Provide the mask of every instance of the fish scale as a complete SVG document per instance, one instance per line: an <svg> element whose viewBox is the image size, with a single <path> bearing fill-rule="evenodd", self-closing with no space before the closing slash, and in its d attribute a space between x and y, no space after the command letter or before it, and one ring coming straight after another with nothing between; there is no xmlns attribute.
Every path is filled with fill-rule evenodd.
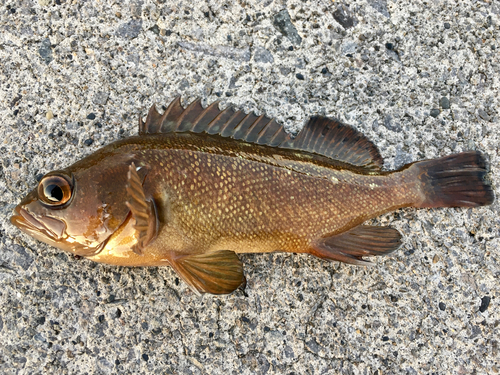
<svg viewBox="0 0 500 375"><path fill-rule="evenodd" d="M226 237L232 237L235 243L262 236L259 232L272 234L272 239L266 249L256 248L249 243L229 249L238 252L256 252L282 250L294 252L305 252L311 240L345 227L358 216L367 216L390 209L385 202L394 205L387 195L393 194L394 186L380 177L357 175L346 176L346 172L337 173L335 184L330 180L313 176L308 178L302 173L293 171L272 164L272 159L267 165L260 157L258 162L240 158L199 152L175 152L170 151L158 151L161 155L158 159L163 161L164 166L160 168L153 167L145 183L145 191L154 190L157 176L167 175L171 190L169 194L178 209L177 214L186 236L190 236L194 246L199 247L204 243L212 243ZM376 191L370 189L373 199L367 205L362 198L368 188L360 188L371 183L383 186ZM404 190L400 195L399 201L409 204L411 198L404 200L408 194ZM217 227L215 231L208 233L199 229L207 227ZM341 202L332 193L333 187L343 198ZM302 170L316 166L307 164L296 168ZM163 192L155 192L152 197L159 196ZM286 240L293 237L293 244ZM203 201L204 205L192 203ZM195 159L199 167L192 163ZM146 155L144 162L149 163ZM282 246L276 248L276 242Z"/></svg>
<svg viewBox="0 0 500 375"><path fill-rule="evenodd" d="M152 106L145 121L139 120L139 135L115 142L62 170L51 172L42 178L37 188L21 201L11 222L30 235L49 244L98 262L126 266L153 266L170 265L196 293L227 294L245 284L243 265L236 254L280 251L311 254L329 260L361 265L370 263L363 257L389 254L401 246L402 238L398 231L389 227L363 225L364 221L401 207L472 207L491 204L494 198L491 186L485 181L486 163L481 153L472 151L409 164L396 171L382 171L383 161L375 145L355 129L326 117L313 117L296 137L287 133L271 118L228 108L221 110L215 102L203 109L199 98L184 109L177 97L162 115Z"/></svg>

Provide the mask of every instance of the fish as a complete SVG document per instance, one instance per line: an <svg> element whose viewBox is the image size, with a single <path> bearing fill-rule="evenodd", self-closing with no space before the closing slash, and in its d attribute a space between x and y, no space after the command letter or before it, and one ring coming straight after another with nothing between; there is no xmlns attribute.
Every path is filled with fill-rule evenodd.
<svg viewBox="0 0 500 375"><path fill-rule="evenodd" d="M487 178L488 167L484 155L477 151L468 151L431 160L417 161L392 171L383 170L384 162L376 146L362 134L350 126L328 117L312 116L298 134L287 133L282 125L269 117L228 107L220 110L218 101L206 106L198 98L184 108L178 96L161 114L153 104L145 120L140 117L138 135L116 141L63 169L52 171L43 176L36 187L17 205L10 222L30 236L62 250L97 262L120 266L171 266L196 294L228 294L247 285L242 263L237 254L275 252L306 253L326 260L358 265L373 264L366 257L387 255L398 249L402 243L402 236L394 227L364 224L367 220L400 208L476 207L492 204L495 195Z"/></svg>

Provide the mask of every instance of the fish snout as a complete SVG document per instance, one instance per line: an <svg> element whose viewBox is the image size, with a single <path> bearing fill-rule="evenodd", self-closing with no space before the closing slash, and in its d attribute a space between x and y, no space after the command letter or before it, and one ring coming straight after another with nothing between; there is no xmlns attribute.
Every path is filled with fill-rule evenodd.
<svg viewBox="0 0 500 375"><path fill-rule="evenodd" d="M23 231L31 235L34 233L38 233L38 235L42 235L56 241L61 239L64 237L66 229L66 224L64 221L48 216L37 216L27 211L22 205L18 205L14 210L16 214L10 218L11 223Z"/></svg>

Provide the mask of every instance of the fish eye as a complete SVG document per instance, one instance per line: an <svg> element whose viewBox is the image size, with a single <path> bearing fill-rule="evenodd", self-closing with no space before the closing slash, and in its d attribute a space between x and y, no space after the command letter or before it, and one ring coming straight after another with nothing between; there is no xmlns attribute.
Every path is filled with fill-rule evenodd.
<svg viewBox="0 0 500 375"><path fill-rule="evenodd" d="M52 206L56 206L63 205L69 201L72 196L73 189L73 185L69 178L62 175L50 175L42 178L38 186L38 195L41 200L46 204Z"/></svg>

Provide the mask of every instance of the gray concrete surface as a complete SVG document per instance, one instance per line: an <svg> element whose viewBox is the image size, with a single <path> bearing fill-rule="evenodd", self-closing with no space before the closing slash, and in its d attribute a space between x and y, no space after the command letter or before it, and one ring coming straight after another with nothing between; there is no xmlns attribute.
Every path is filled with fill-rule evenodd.
<svg viewBox="0 0 500 375"><path fill-rule="evenodd" d="M186 103L199 96L274 116L291 130L298 130L311 114L333 115L366 133L379 147L389 169L414 161L471 149L482 150L491 162L491 179L496 190L500 183L499 122L500 48L500 6L498 1L410 0L309 1L291 0L202 1L132 0L128 1L4 0L0 6L0 242L0 372L4 374L107 374L116 373L205 374L490 374L499 373L499 283L500 205L473 209L400 210L373 221L394 226L404 234L404 246L391 257L376 260L375 267L362 268L326 262L304 255L282 254L243 256L248 282L247 290L225 297L195 296L169 268L122 268L97 264L65 254L23 235L7 221L14 206L34 185L41 174L72 163L111 141L136 134L138 115L144 115L152 103L165 104L179 94Z"/></svg>

